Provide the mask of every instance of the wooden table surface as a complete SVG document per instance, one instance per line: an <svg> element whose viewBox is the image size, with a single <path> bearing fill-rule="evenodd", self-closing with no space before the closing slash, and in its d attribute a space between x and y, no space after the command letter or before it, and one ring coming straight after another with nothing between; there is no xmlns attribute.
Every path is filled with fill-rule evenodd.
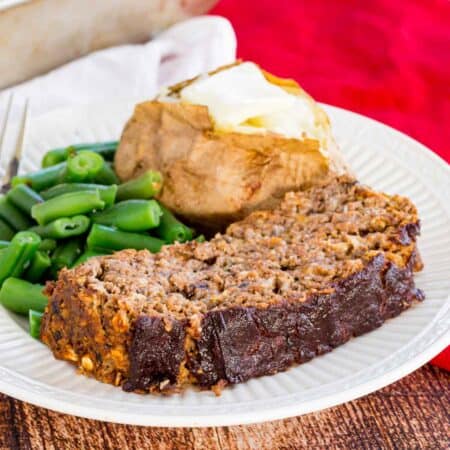
<svg viewBox="0 0 450 450"><path fill-rule="evenodd" d="M177 449L271 449L434 449L450 449L450 376L447 372L427 365L394 384L363 398L324 411L290 419L255 425L198 429L180 428L155 428L118 425L73 417L33 406L0 394L0 449Z"/></svg>

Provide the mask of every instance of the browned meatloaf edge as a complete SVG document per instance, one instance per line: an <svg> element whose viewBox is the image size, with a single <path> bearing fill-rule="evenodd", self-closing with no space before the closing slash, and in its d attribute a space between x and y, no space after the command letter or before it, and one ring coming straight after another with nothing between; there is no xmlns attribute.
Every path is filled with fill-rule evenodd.
<svg viewBox="0 0 450 450"><path fill-rule="evenodd" d="M207 313L201 324L202 332L198 342L198 352L194 358L188 360L187 366L202 387L211 387L219 383L230 384L240 383L254 377L276 373L325 353L355 337L380 327L387 319L397 316L416 300L423 300L423 293L413 285L413 258L404 270L385 262L383 255L374 258L363 270L338 283L333 294L312 296L303 304L281 305L265 309L251 308L235 308ZM185 357L184 341L185 335L183 322L176 322L170 332L165 331L162 320L140 315L136 322L134 335L129 353L130 361L129 380L122 386L125 391L145 390L168 379L174 384L179 374L180 364Z"/></svg>
<svg viewBox="0 0 450 450"><path fill-rule="evenodd" d="M341 178L338 183L324 188L325 196L317 189L310 194L289 194L281 208L273 212L258 212L229 229L225 235L217 235L209 244L189 243L167 247L158 255L128 250L106 257L96 258L73 270L63 270L55 283L48 284L47 290L50 300L42 323L41 336L57 358L71 361L85 374L134 392L173 392L188 384L218 390L225 385L243 382L253 377L274 374L328 352L352 338L375 329L388 319L397 316L414 302L423 300L423 293L415 287L413 273L422 268L415 242L420 229L415 207L407 199L379 194ZM342 251L342 243L349 239L352 244ZM320 262L318 271L311 270L315 260ZM331 266L333 275L328 278L326 268ZM363 205L364 214L359 216L359 204ZM230 285L217 290L219 282ZM302 253L306 242L308 251Z"/></svg>

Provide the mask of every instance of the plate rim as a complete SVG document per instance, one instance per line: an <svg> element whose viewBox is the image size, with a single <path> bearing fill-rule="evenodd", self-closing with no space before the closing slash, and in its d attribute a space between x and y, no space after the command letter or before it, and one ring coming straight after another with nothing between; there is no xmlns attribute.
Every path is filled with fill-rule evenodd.
<svg viewBox="0 0 450 450"><path fill-rule="evenodd" d="M355 399L386 386L407 375L421 366L435 356L447 346L450 340L450 326L447 321L447 328L433 341L429 347L403 362L399 366L388 369L380 375L338 392L313 399L269 410L252 411L231 415L227 413L211 414L193 417L182 415L157 415L150 413L146 415L125 411L108 411L94 404L90 407L63 400L50 398L46 396L9 383L0 376L0 391L22 401L63 413L70 414L81 417L124 424L152 426L179 427L202 427L242 425L286 418L321 410ZM368 121L375 125L388 129L390 133L394 133L398 139L403 139L415 146L425 157L445 170L450 174L450 165L438 155L419 141L392 127L374 119L346 109L326 104L322 104L327 109L336 110L340 113L355 115L358 120ZM429 324L421 330L417 338L426 332L438 318L440 313L448 317L450 294L444 295L443 303ZM15 375L32 383L45 384L0 365L0 372L5 371ZM74 108L60 108L38 117L40 119L48 114L53 115L60 110L83 109L91 105ZM415 340L410 339L396 351L401 352L405 347ZM444 208L449 215L449 208Z"/></svg>
<svg viewBox="0 0 450 450"><path fill-rule="evenodd" d="M444 349L448 345L449 335L448 330L439 336L429 348L410 359L401 365L386 372L381 376L371 379L354 387L347 388L336 394L332 394L305 402L260 412L248 412L233 416L226 414L209 414L192 418L184 415L158 416L151 414L147 416L135 415L127 412L107 411L101 408L84 406L40 396L34 393L21 388L9 389L9 385L0 378L0 392L22 401L58 412L84 418L130 425L164 427L190 427L194 428L207 427L246 425L284 419L327 409L354 400L391 384L408 375L426 363ZM19 375L23 379L29 379L27 376ZM4 369L9 372L17 374L9 369ZM448 304L449 296L446 301Z"/></svg>

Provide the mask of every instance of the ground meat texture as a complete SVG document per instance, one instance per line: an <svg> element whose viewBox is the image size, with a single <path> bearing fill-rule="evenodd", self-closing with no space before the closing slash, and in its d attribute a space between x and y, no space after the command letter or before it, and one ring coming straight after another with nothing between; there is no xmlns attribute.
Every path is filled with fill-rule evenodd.
<svg viewBox="0 0 450 450"><path fill-rule="evenodd" d="M94 258L72 270L62 270L57 281L48 284L46 289L49 299L41 330L41 337L57 358L71 361L84 373L105 382L120 385L127 391L148 392L174 392L190 384L212 389L247 380L252 377L275 373L329 351L353 337L377 328L387 319L397 315L424 295L414 287L413 272L423 268L416 246L419 224L415 206L406 198L377 193L347 177L341 177L303 192L288 193L276 210L255 212L205 243L192 242L167 246L157 255L142 251L126 250L109 256Z"/></svg>

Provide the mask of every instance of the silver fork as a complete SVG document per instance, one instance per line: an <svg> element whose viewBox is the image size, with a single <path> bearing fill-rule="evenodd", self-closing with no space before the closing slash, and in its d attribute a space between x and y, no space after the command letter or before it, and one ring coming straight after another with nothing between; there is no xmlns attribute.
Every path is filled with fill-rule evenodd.
<svg viewBox="0 0 450 450"><path fill-rule="evenodd" d="M10 187L11 179L18 173L20 165L26 134L29 110L29 103L28 99L22 100L15 99L12 93L7 100L6 113L0 119L0 173L1 177L0 188L0 192L5 193Z"/></svg>

